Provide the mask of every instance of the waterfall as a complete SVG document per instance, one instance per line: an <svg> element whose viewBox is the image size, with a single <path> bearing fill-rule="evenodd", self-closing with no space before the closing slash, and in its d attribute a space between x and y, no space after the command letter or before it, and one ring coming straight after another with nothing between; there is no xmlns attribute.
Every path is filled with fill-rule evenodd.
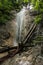
<svg viewBox="0 0 43 65"><path fill-rule="evenodd" d="M29 9L32 9L32 5L29 6L28 4L27 7L23 6L23 8L21 9L21 11L17 13L17 15L16 15L16 28L15 29L16 29L16 34L15 35L17 36L15 37L15 44L14 45L18 45L18 43L20 43L22 41L22 37L25 36L26 33L27 33L27 31L26 28L25 28L26 26L25 27L26 24L28 19L30 20L30 18L27 17L29 16L28 10L29 11ZM23 32L24 35L22 36L22 30L24 30L23 28L25 28L25 31ZM30 8L28 9L28 8ZM28 16L27 15L28 15Z"/></svg>
<svg viewBox="0 0 43 65"><path fill-rule="evenodd" d="M31 4L30 6L28 3L27 8L27 9L31 9L29 10L33 9L33 5Z"/></svg>
<svg viewBox="0 0 43 65"><path fill-rule="evenodd" d="M17 13L16 21L17 25L16 34L16 40L17 42L21 42L21 34L22 30L23 26L22 28L23 24L23 20L25 13L26 7L23 7L19 13Z"/></svg>

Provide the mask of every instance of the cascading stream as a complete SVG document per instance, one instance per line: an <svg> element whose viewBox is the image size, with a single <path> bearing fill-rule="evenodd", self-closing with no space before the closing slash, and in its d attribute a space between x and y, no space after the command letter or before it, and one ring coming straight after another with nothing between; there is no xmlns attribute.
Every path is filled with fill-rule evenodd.
<svg viewBox="0 0 43 65"><path fill-rule="evenodd" d="M29 4L27 5L27 7L23 6L23 8L21 9L21 11L17 13L17 15L16 15L16 34L15 34L16 36L15 35L14 46L18 46L18 43L20 43L22 41L22 32L24 30L23 28L25 28L26 22L28 18L27 16L30 16L27 14L27 12L29 9L32 9L32 5L29 6ZM25 29L25 31L23 32L24 35L25 36L27 30ZM25 14L26 14L26 15ZM25 17L26 17L26 18ZM26 19L27 18L27 19ZM26 20L26 21L25 20Z"/></svg>
<svg viewBox="0 0 43 65"><path fill-rule="evenodd" d="M17 42L21 42L21 38L22 40L21 35L22 30L23 26L22 28L23 24L23 19L25 14L26 8L27 7L23 7L23 9L18 13L17 14L16 21L17 25L16 34L16 40Z"/></svg>

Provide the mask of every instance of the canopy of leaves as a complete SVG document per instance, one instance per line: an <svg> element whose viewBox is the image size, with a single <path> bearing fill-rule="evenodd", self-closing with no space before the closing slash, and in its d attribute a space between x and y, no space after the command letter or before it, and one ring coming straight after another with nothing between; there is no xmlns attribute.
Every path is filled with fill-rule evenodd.
<svg viewBox="0 0 43 65"><path fill-rule="evenodd" d="M37 17L36 18L38 18L39 17L38 21L40 20L40 15L41 15L41 17L42 17L42 13L43 13L43 1L42 0L0 0L0 23L4 23L7 22L8 20L12 19L12 15L11 12L13 9L17 11L19 11L22 7L23 4L27 4L27 3L30 3L34 5L34 10L36 10L41 13L40 15L37 15ZM35 20L36 21L36 19ZM42 18L41 19L42 19Z"/></svg>

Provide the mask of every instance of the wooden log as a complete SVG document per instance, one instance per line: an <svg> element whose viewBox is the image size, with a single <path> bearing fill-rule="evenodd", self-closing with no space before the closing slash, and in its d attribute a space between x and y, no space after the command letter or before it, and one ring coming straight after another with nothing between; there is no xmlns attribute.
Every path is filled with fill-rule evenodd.
<svg viewBox="0 0 43 65"><path fill-rule="evenodd" d="M2 47L4 48L0 49L0 53L8 52L9 51L15 49L17 49L17 47Z"/></svg>
<svg viewBox="0 0 43 65"><path fill-rule="evenodd" d="M10 58L16 55L20 50L18 47L17 49L16 49L11 52L7 54L5 55L7 56L3 56L1 59L0 57L0 63L1 63L8 59L9 58Z"/></svg>

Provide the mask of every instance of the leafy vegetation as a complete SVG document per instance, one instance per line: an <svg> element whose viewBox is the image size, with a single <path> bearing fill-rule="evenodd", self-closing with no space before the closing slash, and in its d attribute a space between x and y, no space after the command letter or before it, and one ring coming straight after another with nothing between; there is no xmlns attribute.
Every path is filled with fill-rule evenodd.
<svg viewBox="0 0 43 65"><path fill-rule="evenodd" d="M0 0L0 23L3 23L9 20L11 18L10 14L11 16L10 12L12 8L12 4L10 0L9 1L7 0Z"/></svg>
<svg viewBox="0 0 43 65"><path fill-rule="evenodd" d="M36 10L42 14L37 15L35 19L35 22L39 22L42 18L43 8L43 1L41 0L0 0L0 23L4 23L13 18L12 17L11 11L14 10L19 11L22 7L23 3L24 4L30 3L34 5L34 10Z"/></svg>
<svg viewBox="0 0 43 65"><path fill-rule="evenodd" d="M14 10L19 11L21 9L22 5L21 5L23 1L23 0L4 0L0 0L0 23L4 23L11 19L12 19L12 17L11 10L16 9ZM24 1L28 1L26 0L24 0Z"/></svg>
<svg viewBox="0 0 43 65"><path fill-rule="evenodd" d="M37 23L41 22L43 19L43 1L41 0L32 0L32 4L34 5L34 10L36 10L38 12L40 13L36 16L34 21Z"/></svg>

